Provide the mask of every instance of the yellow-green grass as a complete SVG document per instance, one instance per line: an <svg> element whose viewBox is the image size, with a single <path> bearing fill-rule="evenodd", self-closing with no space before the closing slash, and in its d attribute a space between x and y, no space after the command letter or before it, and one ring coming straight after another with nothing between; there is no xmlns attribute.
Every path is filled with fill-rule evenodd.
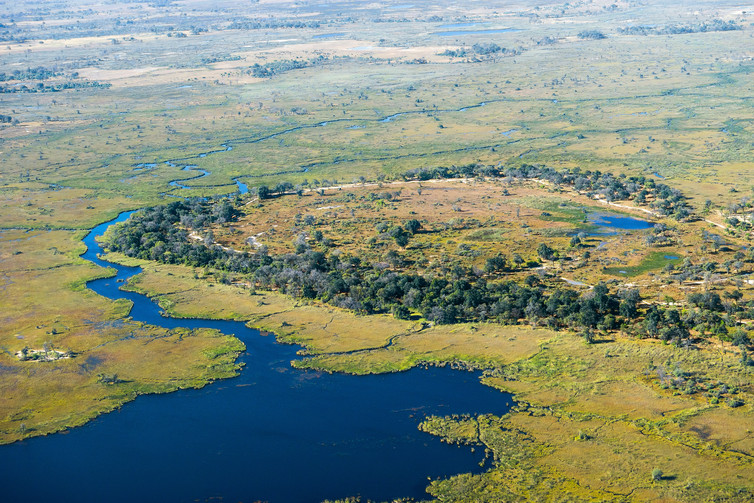
<svg viewBox="0 0 754 503"><path fill-rule="evenodd" d="M186 23L220 27L181 39L148 31L155 18L180 12L178 6L144 6L138 11L116 7L52 5L44 21L18 20L30 40L5 46L1 60L5 69L55 65L114 86L110 88L3 95L4 111L21 122L0 126L0 211L3 227L23 227L23 231L2 231L2 329L3 375L13 375L13 388L1 393L3 410L12 410L2 424L4 439L20 438L20 424L36 435L78 423L140 392L192 385L211 362L199 353L225 347L228 341L208 333L162 339L162 328L112 324L125 316L128 305L106 301L82 289L85 280L103 272L76 259L81 233L22 234L27 228L85 229L123 210L172 199L159 194L206 195L230 193L233 177L247 175L248 185L397 175L408 169L474 162L517 166L524 162L651 176L656 171L687 195L698 209L708 198L716 205L708 218L721 222L727 205L749 195L754 175L751 159L751 16L734 3L701 1L690 7L660 2L599 1L549 6L526 2L502 13L484 5L462 13L469 21L524 30L507 34L442 38L430 34L456 18L441 4L379 13L380 17L410 21L375 23L350 6L320 7L323 29L224 30L228 12L211 12L203 2L190 3ZM575 338L546 376L504 382L523 399L539 405L566 403L559 410L613 417L626 414L633 423L583 424L561 415L556 420L534 417L516 423L531 433L498 430L496 447L501 463L523 453L536 459L523 467L510 464L482 476L462 476L434 486L433 493L444 500L500 501L508 488L523 499L704 501L718 490L736 500L723 486L737 469L742 481L753 480L748 472L717 460L717 455L689 455L697 447L677 447L697 431L723 446L750 452L750 405L728 410L724 402L691 417L677 432L664 423L653 437L632 434L640 419L651 420L705 406L698 397L675 396L641 372L646 359L691 358L669 347L640 343L658 354L632 353L633 341L600 344L591 350ZM356 333L365 321L340 312L329 331L322 328L334 313L326 306L306 305L268 293L250 296L223 285L169 287L179 273L152 280L148 271L137 287L155 291L172 313L245 319L305 345L316 357L302 364L356 372L393 370L425 361L463 360L479 366L507 364L530 354L552 335L545 331L476 326L424 329L386 317L374 318L376 330ZM457 259L477 266L500 250L534 259L533 243L548 241L575 258L581 251L567 249L567 237L548 234L575 223L573 213L540 219L541 207L519 203L529 232L514 226L515 205L487 208L504 214L497 223L471 229L451 228L440 238L417 237L406 253L438 265ZM81 357L53 362L16 362L12 351L51 342L58 348L92 351L89 346L119 338L128 329L144 339L103 345L102 373L159 377L159 381L122 390L69 373L58 391L50 382L51 369L70 369ZM636 239L619 237L597 250L597 240L588 240L590 260L546 264L548 270L590 284L616 278L601 271L601 266L622 268L644 263L648 254ZM738 20L744 30L665 36L628 36L616 31L628 24L692 23L716 17ZM293 71L262 80L239 74L246 65L321 55L350 57L327 66ZM213 172L188 191L172 190L168 182L192 175L163 161L193 156L235 139L234 150L187 162ZM435 54L479 42L493 42L525 52L480 63ZM726 261L731 253L701 251L701 223L685 227L671 254L702 261ZM630 279L654 298L682 300L693 285L665 284L665 277L651 270ZM355 237L372 236L366 227L337 227L347 214L336 211L323 218L323 227L344 251L359 252ZM117 16L127 16L144 30L115 37L80 34L73 21L112 23ZM342 117L367 128L347 130L348 122L301 130L251 145L242 140ZM402 203L383 208L390 222L433 215L439 208L417 205L412 216ZM744 383L732 353L721 354L723 379ZM277 2L264 2L251 9L261 19L290 15ZM295 236L291 222L275 239L259 238L273 249L286 249ZM621 356L605 358L602 382L587 381L598 356L607 348ZM310 37L325 30L347 32L345 39L321 44ZM568 443L582 427L602 443L592 452L588 442ZM205 65L200 58L224 53L242 56L239 61ZM386 124L367 121L386 115L421 109L432 112L399 117ZM53 26L70 23L74 30L66 39L48 39ZM603 30L607 40L580 41L576 34L583 29ZM483 253L475 258L456 255L461 242ZM648 480L655 467L676 479ZM136 163L158 162L154 171L134 171ZM482 212L462 203L462 219ZM302 322L295 328L283 326L296 311ZM458 486L476 490L478 482L485 488L466 498ZM355 23L338 22L340 11L354 15ZM710 361L699 368L709 375L720 370ZM378 47L363 58L354 45ZM636 459L624 443L639 439ZM426 57L430 64L404 64L416 57ZM224 302L211 303L209 292L219 292ZM593 464L602 457L610 463L609 471ZM553 44L536 44L546 35L558 40ZM335 196L329 191L320 206L330 205ZM485 101L486 107L451 110ZM712 283L710 289L732 289L732 285ZM308 172L287 173L315 162ZM49 192L50 183L72 188ZM686 479L680 461L692 465ZM745 300L751 297L751 286L743 285ZM22 0L19 10L38 7ZM398 334L389 349L377 349ZM274 206L266 202L256 219ZM336 356L325 351L357 351Z"/></svg>
<svg viewBox="0 0 754 503"><path fill-rule="evenodd" d="M729 135L720 131L748 119L741 98L746 96L748 68L715 60L715 51L744 41L745 31L683 37L625 37L599 42L570 41L545 47L532 47L520 56L474 66L462 63L388 66L380 62L365 66L362 61L342 60L324 72L318 68L303 69L253 83L235 84L241 95L229 100L223 89L201 80L182 92L161 83L156 76L145 75L139 86L115 87L107 91L71 93L68 101L40 95L38 102L70 122L42 121L43 135L19 135L6 155L7 174L28 172L31 154L45 179L80 186L105 186L124 179L134 164L189 156L218 148L224 141L238 139L232 151L194 160L213 175L193 183L227 186L233 176L266 175L260 181L349 178L361 175L390 174L422 165L482 161L575 163L590 168L673 175L675 182L693 189L697 174L726 184L735 163L746 162L741 146L749 134L745 123ZM167 182L178 170L160 163L154 174L140 175L126 183L131 192L168 190ZM348 123L331 122L322 127L305 129L253 144L243 142L300 125L309 125L345 118L366 129L347 130ZM585 61L584 47L600 47L601 61L589 61L594 71L551 85ZM710 65L698 65L693 72L682 72L683 60L663 44ZM365 122L393 113L419 110L429 112L399 117L388 123ZM322 161L305 174L274 175ZM451 110L486 101L485 106L456 112ZM747 171L735 173L742 185L750 178ZM471 147L468 152L450 152L458 147ZM174 102L187 102L187 108L173 107ZM297 115L290 110L304 108L308 113ZM336 158L355 161L332 164ZM10 96L12 107L21 96ZM714 99L713 110L705 104ZM130 112L121 118L123 107ZM500 133L517 130L506 137Z"/></svg>
<svg viewBox="0 0 754 503"><path fill-rule="evenodd" d="M124 259L116 254L109 254L108 259L142 267L144 271L130 281L127 288L153 297L173 316L183 317L228 318L245 321L252 327L274 332L280 340L305 345L306 353L321 355L308 358L296 365L330 369L328 362L365 361L380 361L381 371L404 369L421 362L461 361L483 367L506 363L538 352L539 343L553 336L549 330L520 327L504 327L494 324L466 324L447 326L428 326L415 322L398 320L388 316L358 316L348 311L313 302L305 303L274 292L256 292L250 295L247 285L223 285L203 276L201 269L196 275L190 268ZM352 372L363 373L365 369L351 363Z"/></svg>
<svg viewBox="0 0 754 503"><path fill-rule="evenodd" d="M80 242L81 232L63 231L11 230L0 231L0 310L3 314L3 326L0 332L0 375L0 444L31 436L46 434L79 425L144 393L164 392L187 387L200 387L214 380L237 375L235 359L244 346L237 339L209 330L169 330L125 320L131 305L126 301L109 301L84 288L85 281L108 274L107 270L94 266L77 257L84 249ZM47 361L21 361L16 354L24 348L37 351L47 349L71 353L73 357ZM119 382L108 384L101 376L111 378L117 374Z"/></svg>
<svg viewBox="0 0 754 503"><path fill-rule="evenodd" d="M589 347L568 334L546 342L536 357L505 366L505 377L487 379L486 383L514 391L522 406L500 419L485 416L462 419L430 418L422 427L454 442L481 443L491 450L498 462L491 471L479 476L461 476L432 484L432 495L452 499L484 499L475 492L486 490L490 498L504 489L524 499L546 499L557 493L566 500L634 501L658 500L675 501L693 501L726 495L733 501L747 501L752 491L751 412L744 407L732 409L724 405L710 405L696 397L672 394L646 383L646 371L660 362L674 361L695 374L731 380L733 384L749 384L751 376L743 374L730 356L688 352L669 347L621 339ZM651 481L651 471L661 469L665 476L659 481ZM524 471L535 476L522 477Z"/></svg>
<svg viewBox="0 0 754 503"><path fill-rule="evenodd" d="M41 190L35 187L27 189L24 185L0 189L0 210L3 216L1 226L5 228L66 228L85 229L93 227L108 217L114 218L119 212L137 207L139 203L120 195L112 193L85 189L59 188L49 187Z"/></svg>
<svg viewBox="0 0 754 503"><path fill-rule="evenodd" d="M669 264L677 265L682 258L673 254L671 250L659 251L651 252L645 255L637 265L631 265L605 268L604 271L608 274L621 277L634 277L652 271L658 271Z"/></svg>
<svg viewBox="0 0 754 503"><path fill-rule="evenodd" d="M250 326L275 333L282 341L301 343L313 352L345 352L384 346L392 336L415 330L415 324L394 319L390 316L369 317L369 321L350 312L315 303L305 303L275 292L250 292L247 285L226 285L216 282L213 277L204 277L204 271L178 266L162 265L144 261L136 261L125 259L124 263L141 265L144 271L130 280L126 288L154 297L171 316L242 320L247 322ZM119 261L123 259L116 254L109 254L108 259Z"/></svg>

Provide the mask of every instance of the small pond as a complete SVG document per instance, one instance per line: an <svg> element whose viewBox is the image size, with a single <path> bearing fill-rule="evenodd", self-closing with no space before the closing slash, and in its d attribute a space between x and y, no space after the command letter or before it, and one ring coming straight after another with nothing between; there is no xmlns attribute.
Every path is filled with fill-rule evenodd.
<svg viewBox="0 0 754 503"><path fill-rule="evenodd" d="M431 35L446 37L454 36L455 37L461 36L476 35L501 34L504 33L517 32L522 30L511 28L501 28L499 29L491 29L469 30L460 30L442 31L432 32Z"/></svg>
<svg viewBox="0 0 754 503"><path fill-rule="evenodd" d="M610 229L623 230L645 230L653 227L654 223L641 219L633 217L604 213L592 213L587 216L589 222L598 227Z"/></svg>
<svg viewBox="0 0 754 503"><path fill-rule="evenodd" d="M332 38L341 37L345 35L345 33L340 32L338 33L330 33L314 35L312 38L315 39L327 39Z"/></svg>

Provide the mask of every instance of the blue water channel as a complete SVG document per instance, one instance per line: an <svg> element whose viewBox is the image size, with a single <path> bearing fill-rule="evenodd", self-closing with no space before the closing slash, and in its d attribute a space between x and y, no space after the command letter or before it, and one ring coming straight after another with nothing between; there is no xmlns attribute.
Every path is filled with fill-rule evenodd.
<svg viewBox="0 0 754 503"><path fill-rule="evenodd" d="M217 382L198 390L183 390L163 395L145 395L78 428L45 437L32 438L0 448L0 500L6 503L42 501L71 502L150 502L227 501L311 502L357 495L376 501L401 497L425 498L428 479L481 470L484 449L452 446L417 430L417 425L427 414L504 413L512 406L511 396L480 384L476 373L433 367L386 375L356 376L296 370L289 365L299 347L275 343L272 335L263 335L239 322L164 317L157 305L144 296L119 290L118 286L140 269L111 264L98 258L101 249L95 240L112 224L129 218L126 212L113 221L98 226L83 240L89 249L82 257L104 267L115 267L117 276L88 282L88 288L111 299L124 298L133 302L132 319L165 327L213 328L242 339L248 348L239 361L245 365L239 377Z"/></svg>
<svg viewBox="0 0 754 503"><path fill-rule="evenodd" d="M444 31L432 32L431 35L441 36L445 37L454 36L456 37L472 35L479 35L498 34L522 31L520 29L510 28L502 28L500 29L489 29L467 30L460 30Z"/></svg>
<svg viewBox="0 0 754 503"><path fill-rule="evenodd" d="M587 217L591 224L602 229L607 229L596 232L587 232L586 235L591 236L605 236L616 235L618 230L645 230L653 227L654 223L641 219L633 217L616 215L605 213L590 213Z"/></svg>

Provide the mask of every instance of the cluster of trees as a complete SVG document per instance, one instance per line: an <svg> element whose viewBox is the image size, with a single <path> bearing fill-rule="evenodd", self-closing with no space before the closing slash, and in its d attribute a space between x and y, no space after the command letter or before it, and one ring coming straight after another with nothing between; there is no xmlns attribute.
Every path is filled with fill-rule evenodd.
<svg viewBox="0 0 754 503"><path fill-rule="evenodd" d="M132 257L168 263L215 267L219 269L240 272L249 269L248 257L246 261L242 255L226 251L221 248L190 241L188 233L192 230L201 230L214 223L223 223L235 220L238 214L236 207L227 200L213 203L200 199L189 199L172 202L167 205L148 208L135 215L125 224L116 228L107 246L112 250L121 252Z"/></svg>
<svg viewBox="0 0 754 503"><path fill-rule="evenodd" d="M233 61L237 61L241 60L241 56L237 55L233 56L226 54L225 55L221 55L209 57L203 57L201 60L202 64L206 65L215 63L220 62Z"/></svg>
<svg viewBox="0 0 754 503"><path fill-rule="evenodd" d="M234 21L227 27L230 29L245 30L268 29L291 28L321 28L321 22L314 20L304 21L300 20L271 19L255 20L240 20Z"/></svg>
<svg viewBox="0 0 754 503"><path fill-rule="evenodd" d="M712 32L742 30L741 26L732 20L726 21L719 19L710 20L712 21L693 24L679 25L670 25L659 27L642 25L622 27L618 29L619 33L627 35L640 35L644 36L651 35L662 35L687 34L705 32Z"/></svg>
<svg viewBox="0 0 754 503"><path fill-rule="evenodd" d="M643 176L635 176L627 177L622 174L618 176L596 170L587 170L583 171L579 168L559 170L543 166L524 164L517 168L492 166L479 164L470 164L462 166L427 168L408 170L403 178L420 180L483 177L544 180L557 186L566 185L572 186L576 190L592 197L598 196L610 202L620 200L631 200L640 205L648 204L659 213L682 220L691 216L691 210L681 192L666 185Z"/></svg>
<svg viewBox="0 0 754 503"><path fill-rule="evenodd" d="M271 256L263 249L253 253L228 250L212 245L210 233L205 231L207 225L233 221L239 212L227 199L213 203L202 200L185 200L143 210L115 229L108 237L107 247L132 257L197 267L208 267L243 275L257 287L277 290L296 297L313 298L365 314L391 313L400 318L408 318L415 312L436 323L494 320L504 323L528 322L557 328L614 329L621 323L638 318L639 291L631 290L611 293L603 283L582 296L576 290L558 289L551 291L535 276L530 276L522 286L513 281L491 282L488 278L508 270L507 257L500 255L489 259L485 268L486 276L470 268L457 265L448 274L422 275L400 272L363 263L360 258L313 250L305 240L299 240L295 253ZM405 245L409 236L421 230L421 223L411 219L403 225L390 228L388 234ZM191 242L188 235L191 231L206 234L205 242Z"/></svg>
<svg viewBox="0 0 754 503"><path fill-rule="evenodd" d="M647 246L667 246L678 242L678 235L677 231L662 223L659 223L654 225L650 232L645 235L644 239Z"/></svg>
<svg viewBox="0 0 754 503"><path fill-rule="evenodd" d="M225 273L220 280L230 282L227 273L260 288L277 290L294 297L315 299L364 314L391 313L398 318L407 319L416 313L428 320L440 324L489 320L507 324L528 323L557 329L568 328L582 331L587 341L593 340L594 330L625 329L641 336L654 337L679 345L689 344L692 329L702 336L714 335L744 346L752 343L737 320L754 318L754 301L742 304L740 291L723 294L707 291L688 296L688 308L680 311L671 306L655 305L642 312L640 291L634 288L612 291L602 282L584 294L570 288L547 286L538 275L529 275L521 284L504 278L512 267L504 254L490 257L482 271L458 264L449 269L435 270L428 274L419 274L392 269L386 264L365 264L359 257L313 249L312 244L327 241L318 230L310 241L303 234L296 240L296 252L272 256L262 247L253 252L237 251L214 245L209 225L233 222L239 214L238 206L227 199L212 201L191 198L143 210L108 234L106 248L136 258L215 269ZM420 221L410 220L401 225L376 229L401 245L406 247L411 236L423 230ZM685 260L676 275L692 278L714 270L717 264L710 262L697 267ZM542 243L536 251L543 260L551 260L556 252ZM189 239L192 232L204 237L203 241ZM397 264L403 260L392 250ZM306 225L315 225L313 216Z"/></svg>
<svg viewBox="0 0 754 503"><path fill-rule="evenodd" d="M750 220L749 221L750 215L745 215L740 218L736 216L729 216L727 219L727 223L730 227L731 232L734 234L738 231L746 232L750 232L754 230L754 226Z"/></svg>
<svg viewBox="0 0 754 503"><path fill-rule="evenodd" d="M385 223L379 224L376 229L378 235L385 235L395 240L396 244L401 247L406 247L411 237L422 229L422 225L417 219L411 219L404 223L404 225L397 225L390 227Z"/></svg>
<svg viewBox="0 0 754 503"><path fill-rule="evenodd" d="M521 53L521 49L510 49L502 47L495 43L476 43L471 48L465 47L457 49L448 49L438 54L442 56L456 57L460 58L474 55L485 56L490 56L498 54L515 56Z"/></svg>
<svg viewBox="0 0 754 503"><path fill-rule="evenodd" d="M468 48L462 48L456 49L447 49L444 51L437 54L441 56L455 57L459 58L466 57L470 54Z"/></svg>
<svg viewBox="0 0 754 503"><path fill-rule="evenodd" d="M402 18L394 18L390 17L386 18L379 17L371 18L371 22L376 23L407 23L417 21L414 19L409 19L404 17ZM343 22L355 22L356 20L349 17L345 19L344 18Z"/></svg>
<svg viewBox="0 0 754 503"><path fill-rule="evenodd" d="M108 88L112 85L109 83L101 83L97 81L84 81L76 82L68 81L62 83L50 84L50 85L39 82L36 85L28 86L24 84L20 85L0 85L0 93L33 93L56 92L71 89L94 88Z"/></svg>
<svg viewBox="0 0 754 503"><path fill-rule="evenodd" d="M272 187L265 185L258 186L255 191L257 196L261 199L268 199L276 195L281 195L287 192L291 192L295 188L293 184L289 182L282 182Z"/></svg>
<svg viewBox="0 0 754 503"><path fill-rule="evenodd" d="M597 40L604 39L607 37L601 31L595 30L583 30L577 34L578 38L588 40Z"/></svg>
<svg viewBox="0 0 754 503"><path fill-rule="evenodd" d="M61 75L60 73L42 66L39 66L35 68L28 68L24 70L16 70L8 73L0 72L0 82L3 82L13 80L43 80Z"/></svg>
<svg viewBox="0 0 754 503"><path fill-rule="evenodd" d="M679 265L668 264L665 269L671 274L670 278L680 283L687 281L709 282L712 278L713 274L720 270L724 270L727 275L732 271L740 271L744 269L746 263L751 263L753 258L751 254L747 255L740 251L737 251L732 258L721 263L713 261L707 261L702 263L694 264L688 257Z"/></svg>
<svg viewBox="0 0 754 503"><path fill-rule="evenodd" d="M22 23L2 26L7 29L0 32L0 41L25 42L31 40L50 39L54 40L67 39L74 37L107 37L128 36L135 33L148 32L177 36L182 30L193 31L189 23L197 18L190 16L172 16L163 20L177 23L177 25L167 24L154 24L155 17L146 16L141 19L133 19L115 18L112 22L95 17L100 14L89 9L77 11L68 19L75 19L74 23L48 23L34 24ZM43 16L48 16L52 15L54 19L64 19L68 16L58 13L52 14L48 12L28 17L27 19L41 20Z"/></svg>
<svg viewBox="0 0 754 503"><path fill-rule="evenodd" d="M321 54L320 56L306 60L302 59L286 60L275 61L267 64L261 65L257 63L245 70L246 73L259 78L265 78L269 77L292 70L310 67L322 64L328 62L330 58Z"/></svg>
<svg viewBox="0 0 754 503"><path fill-rule="evenodd" d="M278 290L294 297L313 298L365 314L391 313L400 318L409 318L414 311L436 323L494 320L504 323L528 322L556 327L617 329L619 323L638 317L638 291L630 290L612 293L602 284L582 296L576 290L558 289L550 292L534 275L522 286L513 281L491 282L470 268L456 266L448 277L403 273L362 263L359 258L315 251L304 242L300 243L295 253L271 256L263 250L256 253L239 252L197 242L191 243L188 237L189 230L200 231L207 224L232 220L237 215L233 205L226 200L214 204L199 200L188 200L143 210L109 234L107 248L134 257L168 263L179 263L197 267L209 267L244 275L258 287ZM421 229L420 222L411 220L388 231L397 241ZM489 273L507 269L507 260L503 255L489 260L486 268Z"/></svg>
<svg viewBox="0 0 754 503"><path fill-rule="evenodd" d="M700 338L712 335L724 340L730 341L739 346L748 347L752 342L747 332L741 328L738 320L745 319L751 319L754 314L754 302L750 301L746 303L741 303L742 295L740 291L735 290L723 294L724 299L716 292L708 291L693 293L687 297L688 308L679 313L674 309L669 309L662 312L655 306L649 309L645 318L645 324L647 333L652 336L656 336L663 340L680 341L685 341L689 339L690 330L694 330Z"/></svg>

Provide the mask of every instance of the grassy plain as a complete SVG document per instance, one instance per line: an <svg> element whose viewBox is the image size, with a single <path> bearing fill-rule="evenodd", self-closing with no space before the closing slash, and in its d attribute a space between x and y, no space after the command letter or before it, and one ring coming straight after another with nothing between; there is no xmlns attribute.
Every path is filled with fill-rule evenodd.
<svg viewBox="0 0 754 503"><path fill-rule="evenodd" d="M432 325L419 318L403 321L385 315L364 317L313 301L295 300L277 293L252 290L249 278L207 269L155 264L112 254L110 259L145 269L127 287L154 297L172 315L239 319L303 347L293 367L357 374L402 371L417 365L448 364L484 370L483 383L514 393L519 405L505 417L428 418L421 427L450 441L484 446L492 459L490 472L432 482L429 492L440 500L489 501L550 498L583 501L693 501L726 498L740 502L750 498L754 441L751 429L752 371L741 366L739 349L718 340L696 341L693 351L616 332L599 334L597 344L587 345L577 335L528 326L502 326L492 323ZM681 300L700 285L673 285L664 267L680 254L693 262L731 257L739 250L730 241L723 251L704 250L700 231L710 229L709 223L658 221L674 226L675 245L654 250L642 244L650 231L624 231L586 239L593 257L583 260L583 249L568 245L573 230L600 231L583 213L604 212L606 206L567 189L557 191L536 182L490 182L466 180L352 185L246 203L242 219L212 228L217 244L253 251L263 244L274 254L292 253L297 236L319 232L332 240L328 247L368 262L407 271L438 272L456 262L481 268L486 259L501 251L523 254L525 261L536 261L536 243L544 242L561 252L561 260L507 274L522 281L534 272L540 281L559 285L564 277L576 277L587 285L603 280L626 287L614 277L630 277L649 301ZM423 228L402 248L376 229L381 223L389 227L421 214ZM711 288L720 293L740 287L749 295L749 287L729 276L711 279ZM623 262L627 272L623 275L602 265ZM624 206L616 208L652 219L644 212ZM650 476L654 468L665 474L654 482ZM400 257L400 263L390 262L391 251ZM690 379L694 386L670 384ZM750 405L732 406L734 399Z"/></svg>
<svg viewBox="0 0 754 503"><path fill-rule="evenodd" d="M460 260L479 266L497 250L533 258L532 242L548 241L574 259L547 265L551 274L592 285L601 280L630 281L665 302L681 301L692 286L667 282L665 255L724 263L745 243L731 237L731 250L708 251L699 234L711 224L684 225L676 245L648 251L637 236L587 238L588 261L568 247L570 230L586 230L577 209L601 204L536 186L430 184L391 186L390 180L407 169L477 162L517 166L524 162L660 177L689 196L698 211L710 199L709 219L719 224L754 186L752 93L752 11L734 2L702 0L688 4L622 1L486 3L467 7L425 1L370 4L347 1L327 4L262 2L101 3L73 0L58 3L19 1L0 12L0 67L6 73L44 66L56 74L42 79L22 77L1 82L9 88L71 82L97 85L53 92L4 92L0 112L13 121L0 124L0 267L2 283L0 345L0 441L7 442L76 425L141 393L167 391L232 375L239 342L210 332L175 333L130 322L127 304L105 300L84 288L85 281L107 273L79 259L84 231L124 210L172 200L170 196L227 194L235 190L235 177L251 186L284 182L327 186L385 175L385 185L279 199L254 208L238 233L218 228L219 239L236 247L255 234L272 250L285 251L303 229L295 214L315 216L318 227L346 253L364 252L371 261L383 261L391 245L358 248L378 223L417 218L443 233L419 235L407 251L413 267L428 268ZM567 499L698 501L715 497L744 502L751 492L751 375L738 373L732 348L722 345L688 353L661 345L620 338L589 347L569 335L528 328L487 326L427 327L382 316L358 325L351 314L206 280L205 272L145 264L145 272L131 287L155 295L172 314L240 318L307 348L297 365L358 373L396 370L422 363L461 361L489 369L488 383L515 391L524 407L507 418L468 418L487 423L476 437L498 456L491 472L432 483L432 494L440 500ZM701 376L717 375L746 396L746 406L733 409L661 387L648 368L676 364ZM735 22L741 30L640 35L621 32L629 26L698 26L713 19ZM25 346L39 350L44 344L78 353L75 358L45 362L20 361L14 354ZM258 79L251 66L306 60L305 67ZM402 193L384 206L357 199L375 190ZM516 52L475 54L472 45L494 43ZM169 182L196 176L185 165L209 171L209 175L182 182L184 190ZM585 30L600 30L606 38L590 39L578 35ZM98 377L117 374L124 382L109 384ZM712 279L711 286L725 292L734 286ZM668 476L651 482L653 468L662 469ZM455 57L444 52L464 49L468 55ZM736 285L749 300L751 286ZM590 439L572 441L581 429ZM468 33L504 28L516 31Z"/></svg>

